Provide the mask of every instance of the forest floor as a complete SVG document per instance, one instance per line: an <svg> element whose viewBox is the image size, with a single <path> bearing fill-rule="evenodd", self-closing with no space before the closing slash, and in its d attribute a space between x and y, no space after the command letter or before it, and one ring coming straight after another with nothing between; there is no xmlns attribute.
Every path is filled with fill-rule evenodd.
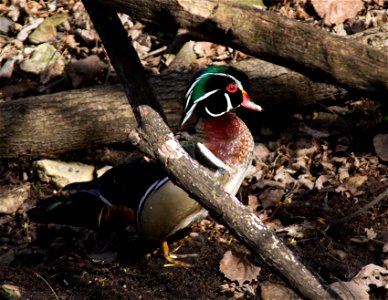
<svg viewBox="0 0 388 300"><path fill-rule="evenodd" d="M362 209L365 205L387 193L388 165L376 153L372 139L378 134L388 132L388 107L384 107L378 100L352 95L352 98L331 100L301 108L289 114L263 113L259 123L247 121L257 143L251 175L244 183L238 194L240 200L251 208L301 259L308 266L328 282L349 281L366 265L371 264L387 268L388 237L387 196L368 209ZM285 290L282 297L271 296L271 290L279 291L288 285L281 276L259 259L250 256L248 251L221 225L209 218L194 226L173 241L172 248L180 243L179 252L199 254L191 260L193 266L189 268L167 266L158 245L148 245L133 232L98 231L55 224L36 224L28 220L26 211L37 203L54 195L59 191L53 183L42 181L35 167L33 158L22 158L0 161L0 188L29 183L32 188L26 201L12 213L0 214L0 299L265 299L295 299L291 291ZM55 1L33 2L13 1L12 5L0 4L0 16L11 21L8 31L1 27L0 43L1 47L0 90L1 101L10 101L22 97L100 84L114 83L118 80L106 67L108 61L101 45L95 42L95 33L79 1ZM364 9L335 26L324 24L309 1L264 1L271 10L338 34L348 35L388 22L386 1L363 1ZM62 20L50 43L61 53L64 63L74 65L60 71L61 62L56 62L57 68L47 72L32 73L20 65L36 47L32 40L18 40L16 36L24 26L40 18L45 19L59 13L67 13L66 20ZM151 72L157 74L167 68L170 57L163 52L164 46L172 42L173 36L151 36L145 27L122 15L123 21L133 38L145 66ZM99 168L125 162L136 150L129 144L109 145L63 154L57 160L82 162ZM198 42L197 51L198 61L203 64L226 62L247 57L231 49ZM228 249L243 260L243 266L231 263L231 268L237 269L239 282L228 268L220 267L220 263ZM387 299L387 290L372 285L369 294L371 299ZM11 64L11 76L3 76L7 72L3 67L12 55L20 57ZM77 72L77 61L96 68L87 73ZM361 212L345 222L329 225L355 212ZM256 274L249 278L248 269ZM47 38L35 35L36 40Z"/></svg>

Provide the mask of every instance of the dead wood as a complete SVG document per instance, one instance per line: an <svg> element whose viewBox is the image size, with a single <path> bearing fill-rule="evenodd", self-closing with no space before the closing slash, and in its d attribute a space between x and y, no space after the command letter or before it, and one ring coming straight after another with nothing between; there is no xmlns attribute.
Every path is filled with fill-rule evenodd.
<svg viewBox="0 0 388 300"><path fill-rule="evenodd" d="M125 129L132 129L136 124L132 113L126 107L127 102L121 86L113 86L104 86L61 92L53 94L37 96L5 102L0 105L0 159L24 156L51 156L74 150L88 148L93 146L128 141ZM321 83L315 83L302 75L257 59L251 59L233 64L248 74L252 85L250 93L252 98L257 100L267 110L273 109L286 110L294 109L302 105L329 99L338 98L347 94L345 90ZM181 108L180 101L183 97L193 72L175 72L152 77L151 82L166 115L170 126L175 130L178 124Z"/></svg>
<svg viewBox="0 0 388 300"><path fill-rule="evenodd" d="M0 159L14 158L22 156L41 157L54 156L69 151L88 148L100 145L125 142L128 140L125 128L130 129L136 125L132 112L123 108L127 101L120 85L113 85L75 90L40 96L30 97L7 102L0 104ZM316 82L294 71L257 59L250 59L232 64L245 72L250 79L251 85L250 95L267 110L292 111L302 106L328 99L338 99L347 96L347 90L332 85ZM195 70L181 72L172 70L167 73L151 77L150 79L172 129L177 129L181 108L180 101L183 97L189 81ZM388 39L388 24L377 29L373 28L349 38L355 38L358 42L370 45L379 49L383 47Z"/></svg>
<svg viewBox="0 0 388 300"><path fill-rule="evenodd" d="M338 298L338 296L326 286L324 287L310 271L306 269L292 253L249 209L238 202L236 198L226 193L197 162L192 160L182 148L160 116L158 112L160 108L145 77L143 68L115 12L107 9L91 0L84 0L83 2L91 18L120 79L137 120L138 128L131 133L132 141L164 165L171 175L172 180L185 189L238 236L242 241L258 255L281 272L288 280L296 288L306 297L312 299L327 299Z"/></svg>
<svg viewBox="0 0 388 300"><path fill-rule="evenodd" d="M208 40L240 50L245 53L297 71L317 81L324 82L329 81L334 84L360 91L379 94L383 97L388 93L388 54L348 39L342 38L300 22L282 17L277 14L227 0L145 0L139 1L117 0L99 0L100 2L129 14L133 18L156 28L160 31L175 31L179 28L183 28L199 38Z"/></svg>

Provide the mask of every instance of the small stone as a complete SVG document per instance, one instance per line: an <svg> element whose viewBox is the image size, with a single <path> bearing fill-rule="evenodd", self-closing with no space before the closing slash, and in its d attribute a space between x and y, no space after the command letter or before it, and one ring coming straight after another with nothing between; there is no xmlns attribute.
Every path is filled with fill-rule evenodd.
<svg viewBox="0 0 388 300"><path fill-rule="evenodd" d="M261 291L261 299L265 300L280 299L285 299L294 300L301 299L292 290L286 287L276 283L268 282L270 281L267 281L260 283Z"/></svg>
<svg viewBox="0 0 388 300"><path fill-rule="evenodd" d="M384 161L388 161L388 134L377 134L373 139L373 143L376 153L380 159Z"/></svg>
<svg viewBox="0 0 388 300"><path fill-rule="evenodd" d="M8 34L10 29L14 22L6 17L2 16L0 16L0 32L5 33L3 34Z"/></svg>
<svg viewBox="0 0 388 300"><path fill-rule="evenodd" d="M15 186L4 186L0 187L0 213L9 214L15 213L18 209L24 202L28 198L31 187L29 183L26 183L21 185Z"/></svg>
<svg viewBox="0 0 388 300"><path fill-rule="evenodd" d="M57 187L62 188L68 184L75 182L91 181L93 178L94 167L85 164L79 163L70 163L46 159L35 161L35 165L39 172L38 173L42 181L50 181L54 183Z"/></svg>

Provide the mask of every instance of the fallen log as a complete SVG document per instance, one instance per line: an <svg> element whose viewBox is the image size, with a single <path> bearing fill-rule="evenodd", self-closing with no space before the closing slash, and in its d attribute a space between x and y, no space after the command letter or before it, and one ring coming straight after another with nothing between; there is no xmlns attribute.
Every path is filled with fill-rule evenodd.
<svg viewBox="0 0 388 300"><path fill-rule="evenodd" d="M31 97L0 103L0 159L16 158L20 156L41 157L52 157L65 152L101 145L128 141L126 131L122 128L133 128L135 122L132 112L126 108L127 102L120 84L113 86L102 86ZM244 71L248 76L252 85L250 95L268 111L275 109L279 111L297 110L301 106L329 99L340 99L347 95L347 90L332 85L316 82L294 71L257 59L250 59L232 64ZM179 72L172 70L165 74L151 77L151 81L172 129L177 129L181 107L180 103L194 70L185 72ZM385 46L388 36L388 23L378 29L374 28L350 37L364 44L370 44L379 49Z"/></svg>
<svg viewBox="0 0 388 300"><path fill-rule="evenodd" d="M128 108L127 100L120 85L111 85L61 92L53 94L30 97L0 103L0 159L15 158L20 156L43 157L51 157L69 151L88 148L99 145L124 142L128 140L126 130L135 127L135 120L132 113ZM256 59L239 62L234 65L247 73L251 80L252 88L250 93L252 98L257 99L258 103L267 109L289 109L330 98L340 97L346 95L346 91L331 85L315 83L298 73ZM176 129L178 124L181 110L181 101L194 71L190 72L172 72L159 76L152 77L151 81L171 128Z"/></svg>
<svg viewBox="0 0 388 300"><path fill-rule="evenodd" d="M388 57L387 53L342 37L335 36L325 31L303 23L283 17L269 11L265 11L228 0L144 0L140 1L118 0L98 0L103 4L130 15L131 17L160 31L174 32L179 28L187 29L191 33L199 38L231 47L261 59L290 68L320 82L328 82L351 89L359 91L378 94L385 98L388 91Z"/></svg>

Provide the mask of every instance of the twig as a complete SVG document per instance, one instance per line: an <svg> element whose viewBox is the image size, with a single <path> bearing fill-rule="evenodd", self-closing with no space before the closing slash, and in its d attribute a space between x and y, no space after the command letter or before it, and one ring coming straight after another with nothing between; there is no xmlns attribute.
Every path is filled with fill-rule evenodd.
<svg viewBox="0 0 388 300"><path fill-rule="evenodd" d="M167 46L164 46L160 48L147 53L141 56L140 55L140 59L145 59L149 57L160 53L165 51L167 48Z"/></svg>
<svg viewBox="0 0 388 300"><path fill-rule="evenodd" d="M351 214L339 219L335 220L329 224L328 225L323 232L327 232L330 228L347 222L365 213L372 207L376 205L382 201L386 198L388 199L388 189L387 189L376 197L376 198L364 206L360 209Z"/></svg>
<svg viewBox="0 0 388 300"><path fill-rule="evenodd" d="M42 280L49 288L54 295L55 299L59 300L59 298L57 294L47 280L38 273L36 272L34 272L35 276L36 276Z"/></svg>

